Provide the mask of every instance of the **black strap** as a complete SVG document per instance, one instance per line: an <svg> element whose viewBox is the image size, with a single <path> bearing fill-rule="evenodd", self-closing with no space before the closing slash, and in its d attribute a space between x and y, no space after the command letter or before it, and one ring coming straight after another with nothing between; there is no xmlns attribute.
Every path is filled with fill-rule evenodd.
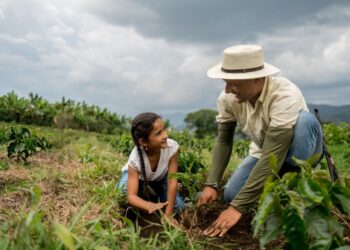
<svg viewBox="0 0 350 250"><path fill-rule="evenodd" d="M322 131L323 135L322 141L325 155L327 162L328 167L331 179L334 182L338 180L339 178L339 176L334 162L333 158L327 148L327 146L325 136L322 127L322 125L319 112L317 108L314 109L315 115L321 126Z"/></svg>

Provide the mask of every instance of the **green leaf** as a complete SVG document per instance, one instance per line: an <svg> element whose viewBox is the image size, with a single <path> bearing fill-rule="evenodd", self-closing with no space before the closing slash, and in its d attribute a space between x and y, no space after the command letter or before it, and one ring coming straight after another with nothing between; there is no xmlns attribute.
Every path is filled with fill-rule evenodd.
<svg viewBox="0 0 350 250"><path fill-rule="evenodd" d="M302 198L299 193L298 193L294 191L288 190L286 192L288 196L290 201L290 205L298 214L300 218L303 218L304 216L304 211L305 207L304 202Z"/></svg>
<svg viewBox="0 0 350 250"><path fill-rule="evenodd" d="M331 197L334 203L340 211L349 215L350 215L350 189L344 187L339 185L336 185L332 188L331 193Z"/></svg>
<svg viewBox="0 0 350 250"><path fill-rule="evenodd" d="M0 239L0 249L5 250L8 248L10 241L8 238L2 238L4 239Z"/></svg>
<svg viewBox="0 0 350 250"><path fill-rule="evenodd" d="M310 250L327 250L331 248L332 240L333 239L319 239L310 246Z"/></svg>
<svg viewBox="0 0 350 250"><path fill-rule="evenodd" d="M312 168L308 162L301 160L298 159L293 156L292 159L295 163L296 164L300 167L302 171L302 175L305 176L310 176L312 172Z"/></svg>
<svg viewBox="0 0 350 250"><path fill-rule="evenodd" d="M320 159L321 155L319 154L314 154L314 155L307 159L306 162L311 166L315 166L316 164Z"/></svg>
<svg viewBox="0 0 350 250"><path fill-rule="evenodd" d="M324 198L323 193L321 188L316 181L313 180L309 178L307 178L301 180L298 185L298 189L302 196L311 200L316 203L320 203Z"/></svg>
<svg viewBox="0 0 350 250"><path fill-rule="evenodd" d="M332 240L332 236L329 231L329 226L327 220L328 219L323 218L317 210L307 210L305 213L305 220L307 227L308 233L311 234L314 238L319 239L323 239Z"/></svg>
<svg viewBox="0 0 350 250"><path fill-rule="evenodd" d="M348 245L346 246L342 246L335 249L336 250L350 250L350 246Z"/></svg>
<svg viewBox="0 0 350 250"><path fill-rule="evenodd" d="M299 177L299 174L295 172L288 172L284 174L281 181L283 184L284 182L287 187L291 186L293 187L297 186L298 181Z"/></svg>
<svg viewBox="0 0 350 250"><path fill-rule="evenodd" d="M334 218L330 217L332 218L329 218L328 223L329 221L330 232L334 235L335 233L337 237L338 235L338 238L342 240L343 238L344 231L344 227Z"/></svg>
<svg viewBox="0 0 350 250"><path fill-rule="evenodd" d="M308 247L306 235L306 230L304 222L299 216L298 212L296 210L292 209L287 209L284 213L283 219L284 229L286 240L286 247L291 249L306 250Z"/></svg>
<svg viewBox="0 0 350 250"><path fill-rule="evenodd" d="M268 193L264 198L261 204L260 203L256 214L253 219L254 229L254 237L256 237L258 233L263 226L265 221L269 215L272 211L271 211L274 205L275 199L274 195L272 193Z"/></svg>
<svg viewBox="0 0 350 250"><path fill-rule="evenodd" d="M105 246L97 246L96 245L95 250L109 250L111 249Z"/></svg>
<svg viewBox="0 0 350 250"><path fill-rule="evenodd" d="M260 237L259 241L260 243L260 247L262 250L264 246L270 241L274 239L280 234L283 232L283 221L281 216L277 216L276 214L272 214L267 220L265 223L265 229Z"/></svg>
<svg viewBox="0 0 350 250"><path fill-rule="evenodd" d="M60 224L56 223L54 226L54 233L62 242L69 250L74 250L76 249L75 245L74 236L66 227Z"/></svg>

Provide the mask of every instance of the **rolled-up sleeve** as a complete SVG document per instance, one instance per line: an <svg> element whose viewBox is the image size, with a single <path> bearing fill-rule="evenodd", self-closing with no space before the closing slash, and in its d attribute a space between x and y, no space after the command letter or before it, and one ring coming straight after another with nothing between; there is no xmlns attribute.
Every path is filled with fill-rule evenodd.
<svg viewBox="0 0 350 250"><path fill-rule="evenodd" d="M267 178L272 174L272 170L270 165L269 158L272 154L276 156L277 160L276 167L278 172L281 167L284 161L288 151L290 143L292 139L293 135L293 128L279 128L269 127L268 129L262 149L262 154L260 158L254 167L247 180L245 184L235 198L231 203L231 205L241 212L243 213L247 212L252 205L258 200L263 190L264 184Z"/></svg>

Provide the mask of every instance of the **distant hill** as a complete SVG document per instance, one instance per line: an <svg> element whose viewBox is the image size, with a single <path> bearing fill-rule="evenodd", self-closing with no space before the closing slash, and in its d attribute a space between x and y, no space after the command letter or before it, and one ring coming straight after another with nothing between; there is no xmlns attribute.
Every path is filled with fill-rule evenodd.
<svg viewBox="0 0 350 250"><path fill-rule="evenodd" d="M331 122L335 123L346 122L350 124L350 105L339 106L335 106L319 104L308 104L308 109L309 107L310 112L314 113L314 108L317 108L319 110L322 122ZM168 119L172 125L176 128L181 129L185 127L184 119L188 113L184 112L177 112L175 113L171 113L165 114L164 113L163 118Z"/></svg>
<svg viewBox="0 0 350 250"><path fill-rule="evenodd" d="M334 106L318 104L308 104L308 109L309 107L310 112L314 113L314 108L316 108L319 110L322 122L331 122L335 123L346 122L350 124L350 105L338 106Z"/></svg>

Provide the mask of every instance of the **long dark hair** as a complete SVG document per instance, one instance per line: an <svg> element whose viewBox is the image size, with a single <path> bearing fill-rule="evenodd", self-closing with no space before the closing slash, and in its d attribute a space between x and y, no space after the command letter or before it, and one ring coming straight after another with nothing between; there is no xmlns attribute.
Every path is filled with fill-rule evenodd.
<svg viewBox="0 0 350 250"><path fill-rule="evenodd" d="M139 139L143 139L147 141L151 132L153 128L153 124L156 120L161 118L161 116L155 113L149 112L143 112L145 113L141 113L134 118L132 122L131 130L131 134L134 142L137 148L138 154L140 159L141 167L141 173L143 177L145 184L144 186L147 186L147 180L144 160L141 149L141 145L139 143Z"/></svg>

